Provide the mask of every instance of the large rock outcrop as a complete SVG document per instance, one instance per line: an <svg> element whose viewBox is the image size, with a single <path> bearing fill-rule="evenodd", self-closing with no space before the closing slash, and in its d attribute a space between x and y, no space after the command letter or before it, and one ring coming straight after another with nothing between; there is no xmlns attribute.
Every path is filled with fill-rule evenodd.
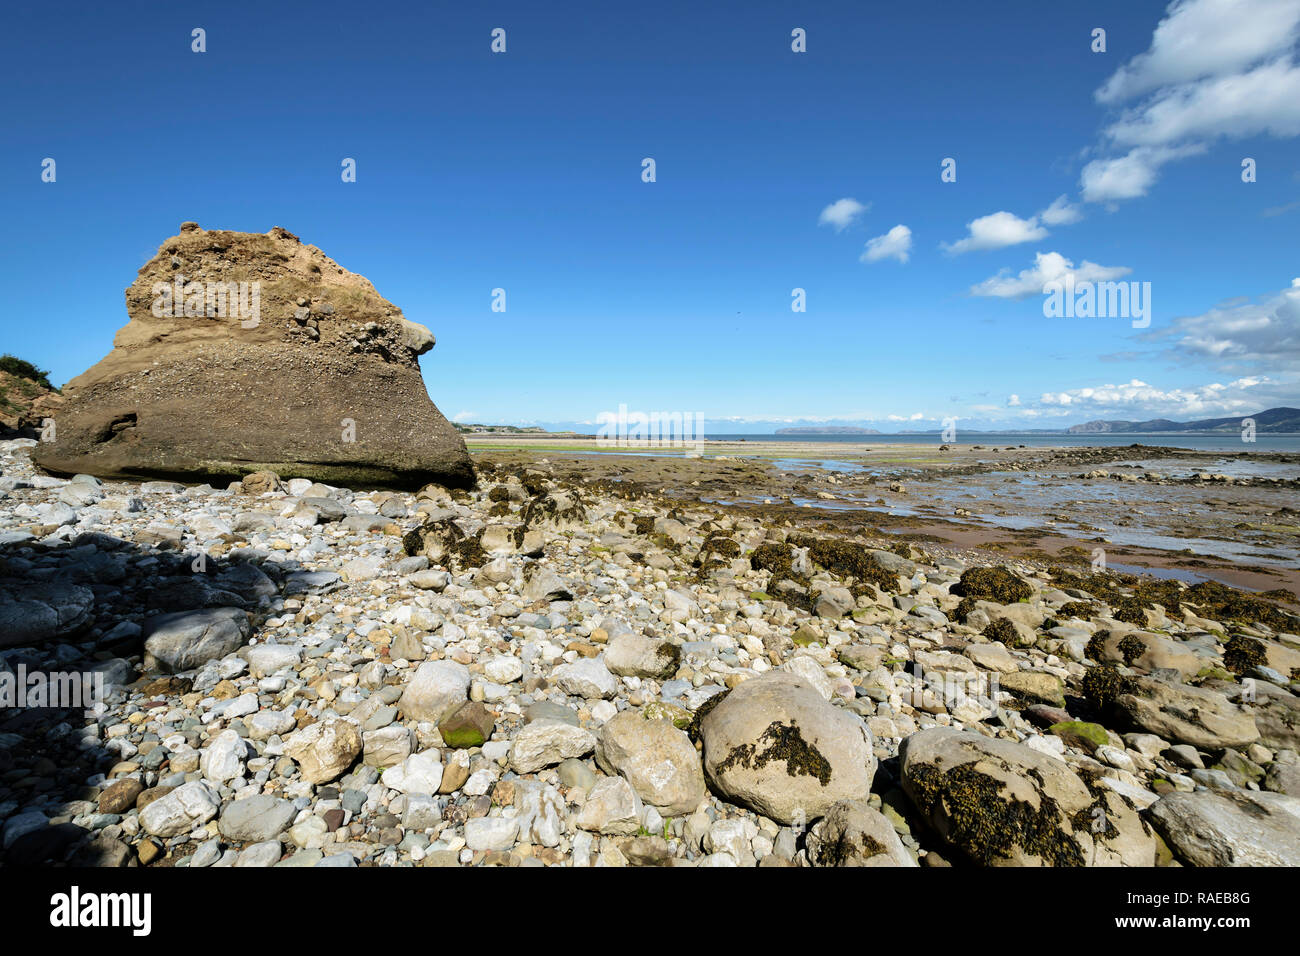
<svg viewBox="0 0 1300 956"><path fill-rule="evenodd" d="M418 356L433 347L433 335L379 295L367 279L343 269L317 249L278 227L265 234L205 230L187 222L142 269L125 294L129 321L116 335L112 353L66 386L53 441L42 442L32 457L52 473L204 481L234 479L262 469L347 486L417 486L430 482L461 488L473 484L473 469L462 438L430 401L420 375Z"/></svg>

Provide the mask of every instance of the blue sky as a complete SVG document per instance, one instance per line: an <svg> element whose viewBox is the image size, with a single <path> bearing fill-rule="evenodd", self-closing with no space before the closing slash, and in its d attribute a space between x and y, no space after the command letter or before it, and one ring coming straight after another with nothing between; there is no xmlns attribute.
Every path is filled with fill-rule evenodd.
<svg viewBox="0 0 1300 956"><path fill-rule="evenodd" d="M920 0L903 4L482 4L468 11L438 4L237 4L30 5L13 9L0 48L7 111L0 129L0 239L7 305L0 348L35 362L61 384L104 357L125 317L122 291L181 222L261 233L279 224L363 276L439 340L421 361L430 395L448 417L483 422L593 423L602 410L699 411L715 431L770 430L770 423L857 422L887 430L934 427L949 416L969 426L1049 427L1100 418L1201 418L1300 402L1300 64L1300 0L1214 0L969 4ZM1041 285L1063 274L1150 284L1151 327L1136 330L1128 318L1045 318ZM342 158L356 158L357 182L341 182ZM956 159L957 182L941 183L941 160ZM191 52L192 28L206 30L207 52ZM41 182L43 158L56 159L57 182ZM506 289L506 312L491 312L492 289ZM506 29L506 53L489 49L495 27ZM792 52L792 29L805 29L807 53ZM1242 158L1256 160L1256 182L1242 182ZM794 288L806 290L806 313L791 312ZM644 157L656 160L656 182L641 181ZM1106 30L1106 52L1092 52L1094 27Z"/></svg>

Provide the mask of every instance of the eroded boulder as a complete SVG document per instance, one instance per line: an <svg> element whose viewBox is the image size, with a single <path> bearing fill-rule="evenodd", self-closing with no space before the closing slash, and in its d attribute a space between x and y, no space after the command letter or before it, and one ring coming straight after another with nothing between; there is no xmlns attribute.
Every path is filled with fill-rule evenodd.
<svg viewBox="0 0 1300 956"><path fill-rule="evenodd" d="M428 398L417 358L434 344L429 330L407 320L366 281L280 227L263 234L202 229L187 222L179 235L167 239L125 293L129 323L117 332L111 354L64 387L64 404L56 413L57 440L39 443L33 461L52 473L204 481L241 479L250 472L265 471L352 487L385 485L415 488L430 482L462 488L473 485L474 471L462 438Z"/></svg>

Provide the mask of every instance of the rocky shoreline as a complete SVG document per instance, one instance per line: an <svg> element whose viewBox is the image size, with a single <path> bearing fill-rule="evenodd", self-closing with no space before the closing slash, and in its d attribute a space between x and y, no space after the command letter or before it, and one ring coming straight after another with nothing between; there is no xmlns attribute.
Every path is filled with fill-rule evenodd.
<svg viewBox="0 0 1300 956"><path fill-rule="evenodd" d="M0 711L0 863L118 866L735 866L1300 865L1300 619L1293 595L1090 573L1011 557L994 564L939 544L704 500L758 464L712 460L677 463L689 497L592 461L482 455L472 490L356 491L260 472L227 486L48 477L32 465L33 440L0 442L0 676L94 672L105 694L98 709L9 706Z"/></svg>

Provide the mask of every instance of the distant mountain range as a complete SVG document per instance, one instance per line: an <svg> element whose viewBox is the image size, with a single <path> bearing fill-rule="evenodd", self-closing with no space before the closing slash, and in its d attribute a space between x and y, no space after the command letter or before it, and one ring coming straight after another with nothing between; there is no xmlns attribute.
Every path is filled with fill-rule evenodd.
<svg viewBox="0 0 1300 956"><path fill-rule="evenodd" d="M790 427L777 429L774 434L783 435L806 434L813 435L879 435L883 432L869 428L853 426L809 426L807 427Z"/></svg>
<svg viewBox="0 0 1300 956"><path fill-rule="evenodd" d="M1262 433L1300 433L1300 408L1278 407L1250 415L1182 422L1160 419L1141 421L1116 421L1098 420L1070 427L1067 432L1073 434L1098 433L1164 433L1187 432L1235 432L1243 430L1243 421L1249 418L1255 422L1256 431Z"/></svg>

